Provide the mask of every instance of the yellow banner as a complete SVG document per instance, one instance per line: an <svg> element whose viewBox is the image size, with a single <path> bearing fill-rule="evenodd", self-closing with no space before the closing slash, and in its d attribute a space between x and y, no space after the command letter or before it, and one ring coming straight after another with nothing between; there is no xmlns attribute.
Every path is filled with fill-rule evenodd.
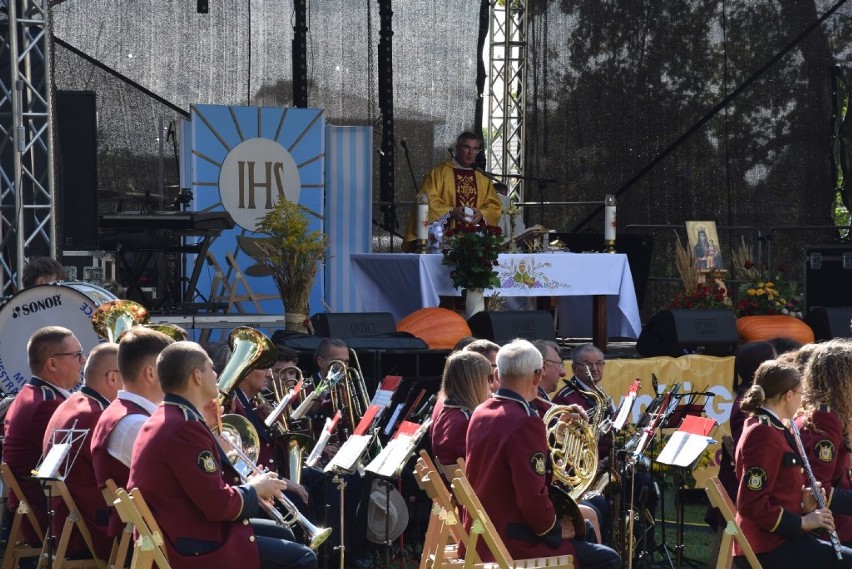
<svg viewBox="0 0 852 569"><path fill-rule="evenodd" d="M734 357L717 357L697 355L687 355L676 358L658 357L639 359L616 359L607 361L600 385L612 397L617 409L621 405L632 382L637 378L641 380L641 388L625 428L635 424L655 397L652 385L652 373L656 376L659 390L667 390L675 384L680 384L679 393L710 392L715 395L696 402L705 402L705 416L715 419L720 426L710 435L717 441L699 462L693 473L698 487L703 488L706 479L717 474L721 455L721 438L731 432L728 423L734 399L733 389L734 367ZM567 374L571 375L570 362L566 362Z"/></svg>

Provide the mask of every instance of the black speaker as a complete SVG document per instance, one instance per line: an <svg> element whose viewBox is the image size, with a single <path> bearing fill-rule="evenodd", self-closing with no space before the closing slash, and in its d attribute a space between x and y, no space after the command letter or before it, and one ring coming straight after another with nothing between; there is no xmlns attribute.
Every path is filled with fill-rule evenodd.
<svg viewBox="0 0 852 569"><path fill-rule="evenodd" d="M636 346L637 352L643 356L670 356L675 357L688 353L700 352L705 354L722 356L731 354L739 341L734 312L727 310L704 310L696 309L680 310L662 310L655 315L644 325Z"/></svg>
<svg viewBox="0 0 852 569"><path fill-rule="evenodd" d="M96 96L94 92L74 91L57 91L55 102L59 159L59 172L57 178L58 211L63 212L60 230L62 250L89 250L98 248L97 180L97 145Z"/></svg>
<svg viewBox="0 0 852 569"><path fill-rule="evenodd" d="M392 313L317 313L312 316L311 321L313 325L315 335L322 337L359 338L396 333L396 324Z"/></svg>
<svg viewBox="0 0 852 569"><path fill-rule="evenodd" d="M805 303L808 310L814 307L837 307L852 306L852 245L846 244L830 244L828 245L810 245L806 249L805 284Z"/></svg>
<svg viewBox="0 0 852 569"><path fill-rule="evenodd" d="M821 341L841 337L852 337L852 332L850 332L850 322L852 322L852 306L844 307L816 307L811 309L804 321L812 328L816 341Z"/></svg>
<svg viewBox="0 0 852 569"><path fill-rule="evenodd" d="M483 311L475 314L467 321L474 338L487 339L501 345L509 342L516 338L523 338L530 341L540 339L556 341L553 315L547 311L501 311L495 312Z"/></svg>

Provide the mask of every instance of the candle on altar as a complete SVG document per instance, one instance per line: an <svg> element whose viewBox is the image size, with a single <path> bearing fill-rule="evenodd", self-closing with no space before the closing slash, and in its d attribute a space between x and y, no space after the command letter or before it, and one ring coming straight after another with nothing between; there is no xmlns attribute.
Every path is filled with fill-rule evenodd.
<svg viewBox="0 0 852 569"><path fill-rule="evenodd" d="M607 194L604 202L605 208L605 216L604 239L608 242L614 242L616 239L616 199L614 194Z"/></svg>
<svg viewBox="0 0 852 569"><path fill-rule="evenodd" d="M424 191L417 194L417 212L416 235L417 239L424 241L428 239L428 212L429 210L428 199Z"/></svg>

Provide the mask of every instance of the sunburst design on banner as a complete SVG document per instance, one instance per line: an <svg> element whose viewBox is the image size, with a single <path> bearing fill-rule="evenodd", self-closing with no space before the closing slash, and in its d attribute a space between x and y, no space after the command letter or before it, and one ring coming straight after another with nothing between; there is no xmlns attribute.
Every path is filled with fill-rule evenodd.
<svg viewBox="0 0 852 569"><path fill-rule="evenodd" d="M295 195L303 207L315 214L311 222L311 230L324 231L322 220L325 179L325 128L324 111L317 109L286 109L262 107L241 107L210 105L195 105L191 112L193 210L200 212L228 210L239 225L232 230L223 232L214 242L210 250L223 274L234 291L222 290L222 281L215 282L217 267L209 267L199 281L199 292L210 291L210 296L254 297L262 300L244 299L239 307L230 306L230 311L245 312L281 313L281 304L273 280L267 276L254 276L257 262L238 242L237 237L253 235L253 218L262 216L268 203L266 196L270 188L273 199L281 191L292 200ZM253 212L245 219L231 210L244 196L236 193L245 189L257 198ZM320 307L323 295L323 276L319 272L311 297L311 306ZM242 185L228 182L220 184L224 174L229 180L237 180L237 174L228 178L229 164L237 164L234 155L242 152L238 172ZM291 157L296 175L287 175L287 162ZM276 155L274 164L263 166L268 161L267 150ZM296 179L295 189L285 181Z"/></svg>

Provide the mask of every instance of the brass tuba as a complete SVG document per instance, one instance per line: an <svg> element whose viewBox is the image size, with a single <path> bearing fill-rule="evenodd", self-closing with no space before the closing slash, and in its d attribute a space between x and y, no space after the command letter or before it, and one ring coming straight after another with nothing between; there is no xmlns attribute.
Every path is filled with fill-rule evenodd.
<svg viewBox="0 0 852 569"><path fill-rule="evenodd" d="M140 304L130 300L114 300L100 305L94 312L92 316L92 327L98 335L113 343L118 342L121 335L133 326L146 323L149 318L147 309Z"/></svg>
<svg viewBox="0 0 852 569"><path fill-rule="evenodd" d="M275 363L277 356L277 349L268 337L258 330L248 327L238 327L233 330L229 337L229 345L233 354L219 376L217 383L220 394L220 402L223 406L233 394L236 388L249 372L256 368L269 368Z"/></svg>
<svg viewBox="0 0 852 569"><path fill-rule="evenodd" d="M226 455L244 481L248 479L250 474L254 475L262 473L256 462L259 455L260 441L258 433L248 419L239 415L226 415L222 420L222 428L219 437ZM260 504L278 525L289 527L297 523L302 527L309 541L310 548L315 550L327 539L332 532L331 528L319 528L312 524L282 492L275 497L278 503L287 511L284 515L275 508L259 500Z"/></svg>

